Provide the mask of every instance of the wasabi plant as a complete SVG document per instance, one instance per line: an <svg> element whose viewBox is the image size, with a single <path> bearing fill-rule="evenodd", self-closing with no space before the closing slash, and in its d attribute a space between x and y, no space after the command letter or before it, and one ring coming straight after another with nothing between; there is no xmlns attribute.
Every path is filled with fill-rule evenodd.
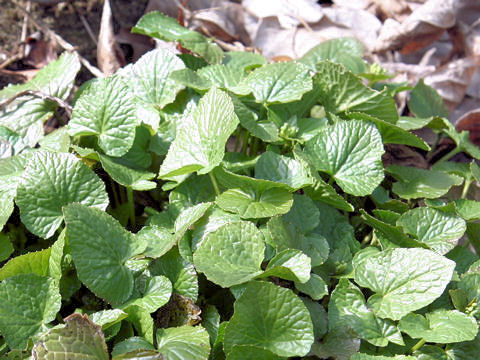
<svg viewBox="0 0 480 360"><path fill-rule="evenodd" d="M269 64L262 55L246 52L224 52L210 39L182 27L174 20L154 11L141 18L133 31L180 44L182 55L157 48L108 78L91 79L71 94L80 64L75 54L64 53L25 84L9 86L0 91L0 353L10 359L68 359L269 360L290 358L371 360L379 359L476 359L480 351L478 300L480 296L480 224L480 203L474 200L480 174L480 151L445 118L448 114L437 93L421 81L414 87L384 82L389 76L378 66L362 61L363 47L353 39L337 39L321 44L296 61ZM385 152L393 143L429 156L436 150L410 131L428 127L440 139L449 137L456 147L427 169L385 162ZM411 91L408 106L411 116L399 116L394 97L399 91ZM44 122L53 117L67 122L45 135ZM459 151L473 159L469 164L449 161Z"/></svg>

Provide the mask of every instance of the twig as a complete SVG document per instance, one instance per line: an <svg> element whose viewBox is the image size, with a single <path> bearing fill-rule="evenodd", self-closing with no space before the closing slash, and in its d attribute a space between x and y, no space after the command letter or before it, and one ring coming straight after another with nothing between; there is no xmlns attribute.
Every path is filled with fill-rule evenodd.
<svg viewBox="0 0 480 360"><path fill-rule="evenodd" d="M24 43L26 40L27 33L28 27L28 19L29 15L26 13L25 12L22 27L21 37L20 39L21 43ZM29 13L31 10L31 2L30 0L27 2L26 9Z"/></svg>
<svg viewBox="0 0 480 360"><path fill-rule="evenodd" d="M89 61L80 55L73 45L66 41L59 35L53 31L48 28L40 19L35 19L29 11L19 4L17 0L11 0L20 10L29 16L29 20L33 23L35 27L42 31L46 34L52 39L56 41L62 48L68 51L75 52L79 57L80 61L91 73L97 77L104 77L104 75L99 69L92 65L91 65Z"/></svg>
<svg viewBox="0 0 480 360"><path fill-rule="evenodd" d="M0 111L6 107L18 98L26 95L30 95L36 97L56 103L61 107L64 108L67 115L70 119L72 112L72 107L67 103L61 99L57 97L43 93L39 91L29 90L25 90L16 94L12 97L1 103L0 104Z"/></svg>
<svg viewBox="0 0 480 360"><path fill-rule="evenodd" d="M18 53L17 54L11 57L0 64L0 70L4 69L5 68L12 63L16 61L21 59L23 56L22 54Z"/></svg>
<svg viewBox="0 0 480 360"><path fill-rule="evenodd" d="M91 39L94 43L95 45L99 45L98 44L96 37L91 28L88 22L84 16L78 12L76 11L79 17L87 32Z"/></svg>

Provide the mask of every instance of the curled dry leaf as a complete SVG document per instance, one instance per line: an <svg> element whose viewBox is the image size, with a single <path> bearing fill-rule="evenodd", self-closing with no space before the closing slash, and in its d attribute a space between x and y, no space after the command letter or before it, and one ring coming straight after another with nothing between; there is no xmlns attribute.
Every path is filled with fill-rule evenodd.
<svg viewBox="0 0 480 360"><path fill-rule="evenodd" d="M375 51L380 52L391 50L401 50L402 53L411 53L423 48L429 44L439 39L445 30L455 25L458 7L455 0L429 0L417 9L401 23L393 19L389 19L380 30L380 34L375 47Z"/></svg>
<svg viewBox="0 0 480 360"><path fill-rule="evenodd" d="M426 84L435 88L443 99L445 104L450 111L457 107L465 96L466 91L470 84L474 72L479 63L477 58L469 57L453 61L443 66L436 71L424 77Z"/></svg>
<svg viewBox="0 0 480 360"><path fill-rule="evenodd" d="M109 75L115 73L118 69L126 64L124 56L115 39L113 28L113 20L111 8L109 0L105 0L103 8L98 42L97 51L97 59L98 65L104 74Z"/></svg>
<svg viewBox="0 0 480 360"><path fill-rule="evenodd" d="M470 141L480 147L480 107L467 113L457 120L455 126L457 131L460 132L465 130L470 132L470 136L469 137Z"/></svg>
<svg viewBox="0 0 480 360"><path fill-rule="evenodd" d="M244 44L250 44L251 40L249 35L245 28L244 19L246 15L243 8L240 4L228 3L218 7L200 10L195 13L193 25L195 30L203 32L205 35L214 37L223 41L228 42L240 41Z"/></svg>

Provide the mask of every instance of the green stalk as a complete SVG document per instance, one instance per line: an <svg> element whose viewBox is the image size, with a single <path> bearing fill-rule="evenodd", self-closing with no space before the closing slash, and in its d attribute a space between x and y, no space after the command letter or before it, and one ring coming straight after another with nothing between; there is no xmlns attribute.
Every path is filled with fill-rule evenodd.
<svg viewBox="0 0 480 360"><path fill-rule="evenodd" d="M218 184L215 177L212 172L209 172L209 176L211 180L213 186L216 194L217 196L220 195L220 192Z"/></svg>
<svg viewBox="0 0 480 360"><path fill-rule="evenodd" d="M467 178L464 182L464 184L461 195L461 199L466 199L467 194L470 186L472 182L471 180L467 180Z"/></svg>
<svg viewBox="0 0 480 360"><path fill-rule="evenodd" d="M259 140L260 139L256 138L257 137L253 138L253 144L250 150L250 156L256 156L258 152Z"/></svg>
<svg viewBox="0 0 480 360"><path fill-rule="evenodd" d="M241 130L240 126L237 128L235 132L235 139L234 152L238 152L240 145Z"/></svg>
<svg viewBox="0 0 480 360"><path fill-rule="evenodd" d="M249 139L249 133L247 130L244 135L243 144L242 153L245 155L247 155L247 151Z"/></svg>
<svg viewBox="0 0 480 360"><path fill-rule="evenodd" d="M135 210L134 205L133 190L129 187L127 187L126 190L127 190L128 206L129 210L130 222L132 227L136 225Z"/></svg>
<svg viewBox="0 0 480 360"><path fill-rule="evenodd" d="M459 147L455 147L455 148L441 158L437 163L441 163L446 161L453 157L455 155L461 152L461 149Z"/></svg>
<svg viewBox="0 0 480 360"><path fill-rule="evenodd" d="M118 196L116 189L115 184L112 178L109 177L110 184L114 199L115 208L119 206L121 203Z"/></svg>
<svg viewBox="0 0 480 360"><path fill-rule="evenodd" d="M410 353L416 352L415 351L420 349L426 342L426 340L422 339L420 340L410 349Z"/></svg>

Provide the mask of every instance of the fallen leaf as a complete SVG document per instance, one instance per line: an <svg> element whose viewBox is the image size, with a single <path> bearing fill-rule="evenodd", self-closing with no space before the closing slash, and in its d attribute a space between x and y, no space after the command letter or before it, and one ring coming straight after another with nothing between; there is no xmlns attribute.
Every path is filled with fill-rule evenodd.
<svg viewBox="0 0 480 360"><path fill-rule="evenodd" d="M105 75L110 75L116 72L120 68L126 64L124 56L115 39L113 28L113 19L110 4L110 0L105 0L102 14L97 50L97 62L100 69Z"/></svg>

